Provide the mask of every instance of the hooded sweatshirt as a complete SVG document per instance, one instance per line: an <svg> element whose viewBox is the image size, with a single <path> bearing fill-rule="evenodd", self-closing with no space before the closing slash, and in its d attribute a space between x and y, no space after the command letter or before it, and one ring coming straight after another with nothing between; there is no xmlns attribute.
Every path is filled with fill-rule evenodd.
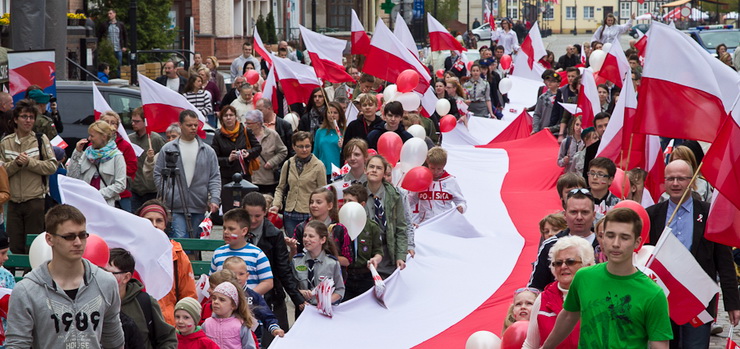
<svg viewBox="0 0 740 349"><path fill-rule="evenodd" d="M124 337L119 317L120 300L116 281L113 275L104 271L82 258L84 269L83 281L73 301L63 290L57 287L49 272L47 262L36 268L15 286L10 299L8 318L9 318L6 344L7 348L43 348L47 349L90 348L118 348L124 344Z"/></svg>
<svg viewBox="0 0 740 349"><path fill-rule="evenodd" d="M219 349L219 347L214 341L207 337L204 331L198 326L195 332L187 335L177 334L178 345L178 349Z"/></svg>
<svg viewBox="0 0 740 349"><path fill-rule="evenodd" d="M146 319L142 309L145 304L140 304L136 296L143 291L143 285L139 280L131 279L126 286L126 292L121 302L121 311L133 319L136 324L141 335L145 338L146 348L177 348L176 332L174 328L165 322L157 300L147 294L150 299L152 319L152 327L155 333L153 337L155 343L150 343L149 327L146 323Z"/></svg>

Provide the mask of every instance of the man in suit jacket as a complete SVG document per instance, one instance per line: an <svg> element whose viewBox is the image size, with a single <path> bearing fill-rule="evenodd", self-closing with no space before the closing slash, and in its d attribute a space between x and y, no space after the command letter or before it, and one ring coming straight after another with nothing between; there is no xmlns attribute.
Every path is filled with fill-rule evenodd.
<svg viewBox="0 0 740 349"><path fill-rule="evenodd" d="M678 204L679 208L675 218L670 225L673 233L688 249L708 275L714 280L719 275L725 309L728 310L730 322L736 327L740 318L740 296L730 247L709 241L703 237L710 204L693 198L690 194L682 203L681 198L684 191L688 186L693 174L693 170L687 162L682 160L676 160L667 165L665 169L665 188L671 199L647 208L651 223L650 242L654 244L659 239L668 219ZM671 342L671 348L708 348L710 339L711 322L695 328L691 324L677 325L672 322L674 333L674 338ZM707 310L712 316L716 316L716 297L709 305Z"/></svg>

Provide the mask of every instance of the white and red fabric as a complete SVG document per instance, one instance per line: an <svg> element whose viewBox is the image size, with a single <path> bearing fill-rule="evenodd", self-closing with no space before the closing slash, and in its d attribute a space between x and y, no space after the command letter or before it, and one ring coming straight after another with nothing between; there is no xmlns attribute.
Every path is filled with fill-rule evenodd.
<svg viewBox="0 0 740 349"><path fill-rule="evenodd" d="M406 23L404 19L399 12L396 17L394 29L393 33L414 56L419 59L418 49L412 34Z"/></svg>
<svg viewBox="0 0 740 349"><path fill-rule="evenodd" d="M434 18L431 14L427 13L427 21L429 33L429 38L431 50L434 51L451 50L461 52L465 52L466 50L461 43L454 38L439 21Z"/></svg>
<svg viewBox="0 0 740 349"><path fill-rule="evenodd" d="M277 82L279 82L286 100L288 104L301 103L305 103L310 99L311 93L314 89L321 86L321 83L316 75L314 68L303 64L291 61L291 60L274 56L273 59L273 67L269 74L268 79L265 85L265 91L268 91L270 95L274 96L273 102L274 106L276 101Z"/></svg>
<svg viewBox="0 0 740 349"><path fill-rule="evenodd" d="M727 343L726 344L725 349L740 349L740 345L739 345L733 341L731 337L727 339Z"/></svg>
<svg viewBox="0 0 740 349"><path fill-rule="evenodd" d="M614 40L611 45L610 49L607 53L602 66L598 73L599 76L613 83L623 89L623 80L626 75L631 72L628 60L627 59L618 40ZM630 79L629 83L631 83Z"/></svg>
<svg viewBox="0 0 740 349"><path fill-rule="evenodd" d="M61 136L57 135L52 139L50 141L50 145L64 149L65 149L69 146L68 145Z"/></svg>
<svg viewBox="0 0 740 349"><path fill-rule="evenodd" d="M692 39L683 33L661 23L653 22L647 35L651 38L646 45L645 60L640 89L640 103L638 107L636 132L658 135L669 138L690 139L712 142L716 136L724 118L730 111L740 92L740 76L733 70L709 54ZM677 66L686 68L677 73Z"/></svg>
<svg viewBox="0 0 740 349"><path fill-rule="evenodd" d="M496 29L495 18L489 6L489 5L488 1L483 1L485 5L484 14L484 23L488 23L489 24L492 31Z"/></svg>
<svg viewBox="0 0 740 349"><path fill-rule="evenodd" d="M370 39L365 30L354 9L352 9L351 34L351 54L360 54L365 55L368 53L370 46Z"/></svg>
<svg viewBox="0 0 740 349"><path fill-rule="evenodd" d="M262 90L263 92L263 98L266 98L272 101L273 110L276 114L279 113L279 105L277 85L277 80L274 66L268 71L266 80Z"/></svg>
<svg viewBox="0 0 740 349"><path fill-rule="evenodd" d="M112 111L112 109L107 102L103 96L100 92L95 83L92 83L93 97L94 116L95 120L98 120L102 114L107 111ZM134 150L137 157L141 155L144 151L141 147L131 142L125 129L121 121L118 126L117 133L127 142L131 145Z"/></svg>
<svg viewBox="0 0 740 349"><path fill-rule="evenodd" d="M670 316L673 321L680 325L694 321L700 314L704 313L707 306L719 291L717 283L707 275L688 249L684 246L672 232L670 228L666 227L656 244L651 257L648 261L647 266L653 272L657 282L665 291L668 301Z"/></svg>
<svg viewBox="0 0 740 349"><path fill-rule="evenodd" d="M312 31L302 26L299 26L302 38L314 69L317 76L322 79L333 83L352 82L356 80L346 72L342 62L343 52L347 45L347 41L326 36Z"/></svg>
<svg viewBox="0 0 740 349"><path fill-rule="evenodd" d="M710 183L736 206L740 208L740 171L736 170L740 167L740 106L736 106L736 109L731 113L731 117L727 117L719 131L718 135L703 160L704 164L702 171L705 177Z"/></svg>
<svg viewBox="0 0 740 349"><path fill-rule="evenodd" d="M529 137L532 132L533 126L533 120L531 115L524 109L518 117L514 119L511 123L488 144L494 144Z"/></svg>
<svg viewBox="0 0 740 349"><path fill-rule="evenodd" d="M149 294L156 299L160 299L169 293L172 288L174 278L172 258L172 246L166 234L154 227L148 220L111 206L107 204L98 190L83 181L65 176L58 176L58 187L62 203L71 205L84 212L87 219L87 231L101 237L110 248L123 248L129 251L135 259L136 269Z"/></svg>
<svg viewBox="0 0 740 349"><path fill-rule="evenodd" d="M580 51L580 64L575 67L585 67L587 62L588 58L585 53L586 49L585 47L582 47Z"/></svg>
<svg viewBox="0 0 740 349"><path fill-rule="evenodd" d="M406 268L396 272L385 280L386 286L384 300L387 309L379 305L371 290L335 308L332 320L319 314L315 307L308 306L291 329L290 335L272 343L271 349L294 348L327 348L327 337L334 343L351 342L355 348L463 348L468 337L475 332L485 330L499 334L514 291L528 282L532 259L536 258L540 237L537 222L545 215L562 209L555 188L555 183L562 170L556 166L557 142L552 136L543 133L524 139L485 147L463 146L446 148L449 154L447 169L457 177L460 188L469 205L464 216L452 209L420 225L416 231L416 256L408 259ZM369 333L383 333L370 341L357 341L357 327ZM496 268L491 268L491 255L496 255ZM455 294L441 302L439 294ZM490 185L480 186L481 177Z"/></svg>
<svg viewBox="0 0 740 349"><path fill-rule="evenodd" d="M265 47L258 32L257 27L255 27L253 33L254 39L254 43L253 47L256 52L262 59L266 61L268 68L272 66L272 55Z"/></svg>
<svg viewBox="0 0 740 349"><path fill-rule="evenodd" d="M198 136L205 138L205 133L202 126L206 124L206 119L200 111L195 107L182 95L148 78L140 73L138 73L141 93L142 105L145 115L147 115L147 132L165 132L168 127L173 123L179 122L179 114L184 110L192 110L198 117L199 124L198 131Z"/></svg>
<svg viewBox="0 0 740 349"><path fill-rule="evenodd" d="M48 50L46 51L14 52L7 52L8 66L9 92L16 102L24 97L27 88L32 85L38 85L45 93L56 94L56 75L55 54L54 50Z"/></svg>
<svg viewBox="0 0 740 349"><path fill-rule="evenodd" d="M719 190L715 190L706 226L704 235L707 240L734 247L740 247L740 211L728 198L721 194Z"/></svg>
<svg viewBox="0 0 740 349"><path fill-rule="evenodd" d="M594 77L594 73L591 68L585 68L582 73L581 83L579 89L579 95L577 101L577 106L582 110L582 127L585 128L593 126L593 122L595 115L602 111L598 95L598 91Z"/></svg>
<svg viewBox="0 0 740 349"><path fill-rule="evenodd" d="M529 68L533 69L534 64L547 54L546 50L544 46L538 24L536 21L531 28L528 34L520 46L519 54L523 53L527 55L527 63Z"/></svg>

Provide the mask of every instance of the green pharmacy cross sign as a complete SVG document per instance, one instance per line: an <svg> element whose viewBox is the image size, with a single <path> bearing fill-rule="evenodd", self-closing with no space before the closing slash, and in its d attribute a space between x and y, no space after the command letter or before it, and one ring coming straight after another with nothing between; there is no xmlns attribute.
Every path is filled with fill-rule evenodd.
<svg viewBox="0 0 740 349"><path fill-rule="evenodd" d="M393 0L384 0L386 1L382 3L380 7L386 14L391 14L393 9L395 6L395 4L391 1Z"/></svg>

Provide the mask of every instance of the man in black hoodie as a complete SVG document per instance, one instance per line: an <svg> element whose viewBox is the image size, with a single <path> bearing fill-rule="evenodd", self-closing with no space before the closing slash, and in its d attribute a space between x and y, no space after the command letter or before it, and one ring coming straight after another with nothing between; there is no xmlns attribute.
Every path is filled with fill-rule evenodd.
<svg viewBox="0 0 740 349"><path fill-rule="evenodd" d="M386 104L383 111L383 116L384 122L377 125L375 127L368 135L367 139L369 147L370 148L377 150L377 143L382 134L389 131L397 133L401 138L403 142L405 142L414 137L406 131L401 123L404 111L401 103L397 101L393 101Z"/></svg>

